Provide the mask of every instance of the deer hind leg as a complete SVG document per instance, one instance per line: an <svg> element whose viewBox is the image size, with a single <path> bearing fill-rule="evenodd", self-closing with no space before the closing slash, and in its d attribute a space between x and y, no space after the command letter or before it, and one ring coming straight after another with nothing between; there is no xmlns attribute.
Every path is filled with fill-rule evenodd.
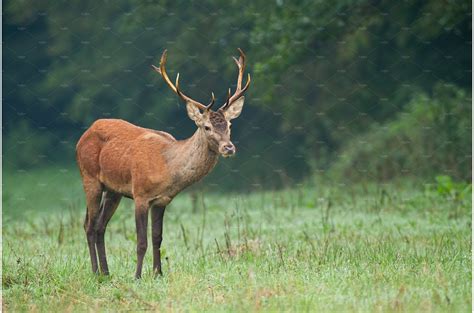
<svg viewBox="0 0 474 313"><path fill-rule="evenodd" d="M99 214L100 205L102 194L102 186L98 180L86 178L83 178L84 190L85 190L86 198L87 209L85 222L84 227L86 234L89 250L91 260L92 270L96 274L98 271L96 250L95 246L97 237L96 227L97 221Z"/></svg>
<svg viewBox="0 0 474 313"><path fill-rule="evenodd" d="M100 268L101 274L108 275L109 273L106 256L105 243L104 239L107 226L108 223L115 212L120 202L122 196L120 194L109 191L107 191L103 194L101 210L98 218L97 227L97 235L96 244L99 261Z"/></svg>

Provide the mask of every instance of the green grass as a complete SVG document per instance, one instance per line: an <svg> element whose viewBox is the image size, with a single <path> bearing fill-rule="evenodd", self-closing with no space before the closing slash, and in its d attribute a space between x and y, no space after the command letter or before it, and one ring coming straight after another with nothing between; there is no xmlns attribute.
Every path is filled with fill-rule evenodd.
<svg viewBox="0 0 474 313"><path fill-rule="evenodd" d="M151 274L151 246L146 255L143 280L133 279L136 261L133 207L131 200L123 200L107 231L106 241L111 277L92 276L85 237L82 226L85 209L79 177L75 170L46 169L36 171L4 173L3 219L3 309L8 312L29 311L51 312L60 311L241 311L397 312L402 311L467 312L471 310L471 202L452 202L423 185L408 183L382 185L332 186L309 183L292 190L273 192L260 192L244 195L206 194L199 202L198 211L193 213L190 193L180 194L166 211L163 248L164 276L155 280Z"/></svg>

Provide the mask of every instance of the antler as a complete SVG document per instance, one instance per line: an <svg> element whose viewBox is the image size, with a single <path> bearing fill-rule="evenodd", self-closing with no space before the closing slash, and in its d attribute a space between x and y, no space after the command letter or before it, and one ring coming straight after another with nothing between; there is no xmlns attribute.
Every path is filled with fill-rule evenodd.
<svg viewBox="0 0 474 313"><path fill-rule="evenodd" d="M184 94L179 88L179 73L177 74L175 86L171 81L167 74L165 67L166 62L167 58L167 50L165 49L161 57L160 64L159 68L153 65L152 64L153 69L161 75L167 84L183 101L192 103L202 110L206 111L211 109L215 101L214 93L212 93L212 98L210 104L206 106L199 102L192 99Z"/></svg>
<svg viewBox="0 0 474 313"><path fill-rule="evenodd" d="M222 110L226 110L238 99L243 95L250 85L251 79L250 74L248 74L247 79L247 81L243 89L242 86L242 82L243 76L245 69L246 64L245 63L245 59L246 57L243 51L239 48L238 47L238 51L241 53L238 61L234 56L233 58L239 70L236 91L231 97L230 93L230 89L229 88L228 97L226 102L221 108Z"/></svg>

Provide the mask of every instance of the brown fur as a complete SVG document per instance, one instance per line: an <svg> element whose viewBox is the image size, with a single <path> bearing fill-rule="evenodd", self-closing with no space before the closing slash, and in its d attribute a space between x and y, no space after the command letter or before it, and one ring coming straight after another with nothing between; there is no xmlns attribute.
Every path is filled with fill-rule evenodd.
<svg viewBox="0 0 474 313"><path fill-rule="evenodd" d="M131 197L148 205L153 201L158 205L166 206L178 192L204 176L213 168L217 161L218 154L208 149L207 144L202 145L201 130L197 131L191 138L179 141L169 134L139 127L122 120L108 119L103 119L97 121L86 131L77 144L77 159L83 179L94 180L105 189ZM162 202L157 202L157 197L163 198Z"/></svg>
<svg viewBox="0 0 474 313"><path fill-rule="evenodd" d="M228 124L227 120L226 120L223 112L219 110L215 112L210 112L210 121L214 128L215 129L220 131L224 131L227 130L228 126Z"/></svg>

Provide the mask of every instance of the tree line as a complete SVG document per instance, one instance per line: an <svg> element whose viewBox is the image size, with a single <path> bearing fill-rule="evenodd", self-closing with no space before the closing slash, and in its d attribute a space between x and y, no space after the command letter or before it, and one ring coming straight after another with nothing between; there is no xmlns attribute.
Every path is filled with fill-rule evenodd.
<svg viewBox="0 0 474 313"><path fill-rule="evenodd" d="M168 48L168 67L171 77L180 72L182 88L199 101L207 103L212 90L223 103L228 87L235 88L236 68L231 58L239 47L245 50L253 79L242 115L234 124L233 137L238 149L238 157L221 163L210 179L217 186L243 187L291 184L312 175L324 175L354 180L369 179L386 180L401 176L428 177L444 174L460 179L471 179L471 1L412 0L408 1L314 1L310 0L292 1L140 1L136 0L105 2L72 0L67 2L45 1L4 1L3 36L4 43L3 102L4 164L7 169L28 168L61 164L67 166L74 162L75 143L82 132L97 118L122 118L142 126L168 131L179 139L192 135L194 125L187 117L183 105L149 66L158 63L163 49Z"/></svg>

